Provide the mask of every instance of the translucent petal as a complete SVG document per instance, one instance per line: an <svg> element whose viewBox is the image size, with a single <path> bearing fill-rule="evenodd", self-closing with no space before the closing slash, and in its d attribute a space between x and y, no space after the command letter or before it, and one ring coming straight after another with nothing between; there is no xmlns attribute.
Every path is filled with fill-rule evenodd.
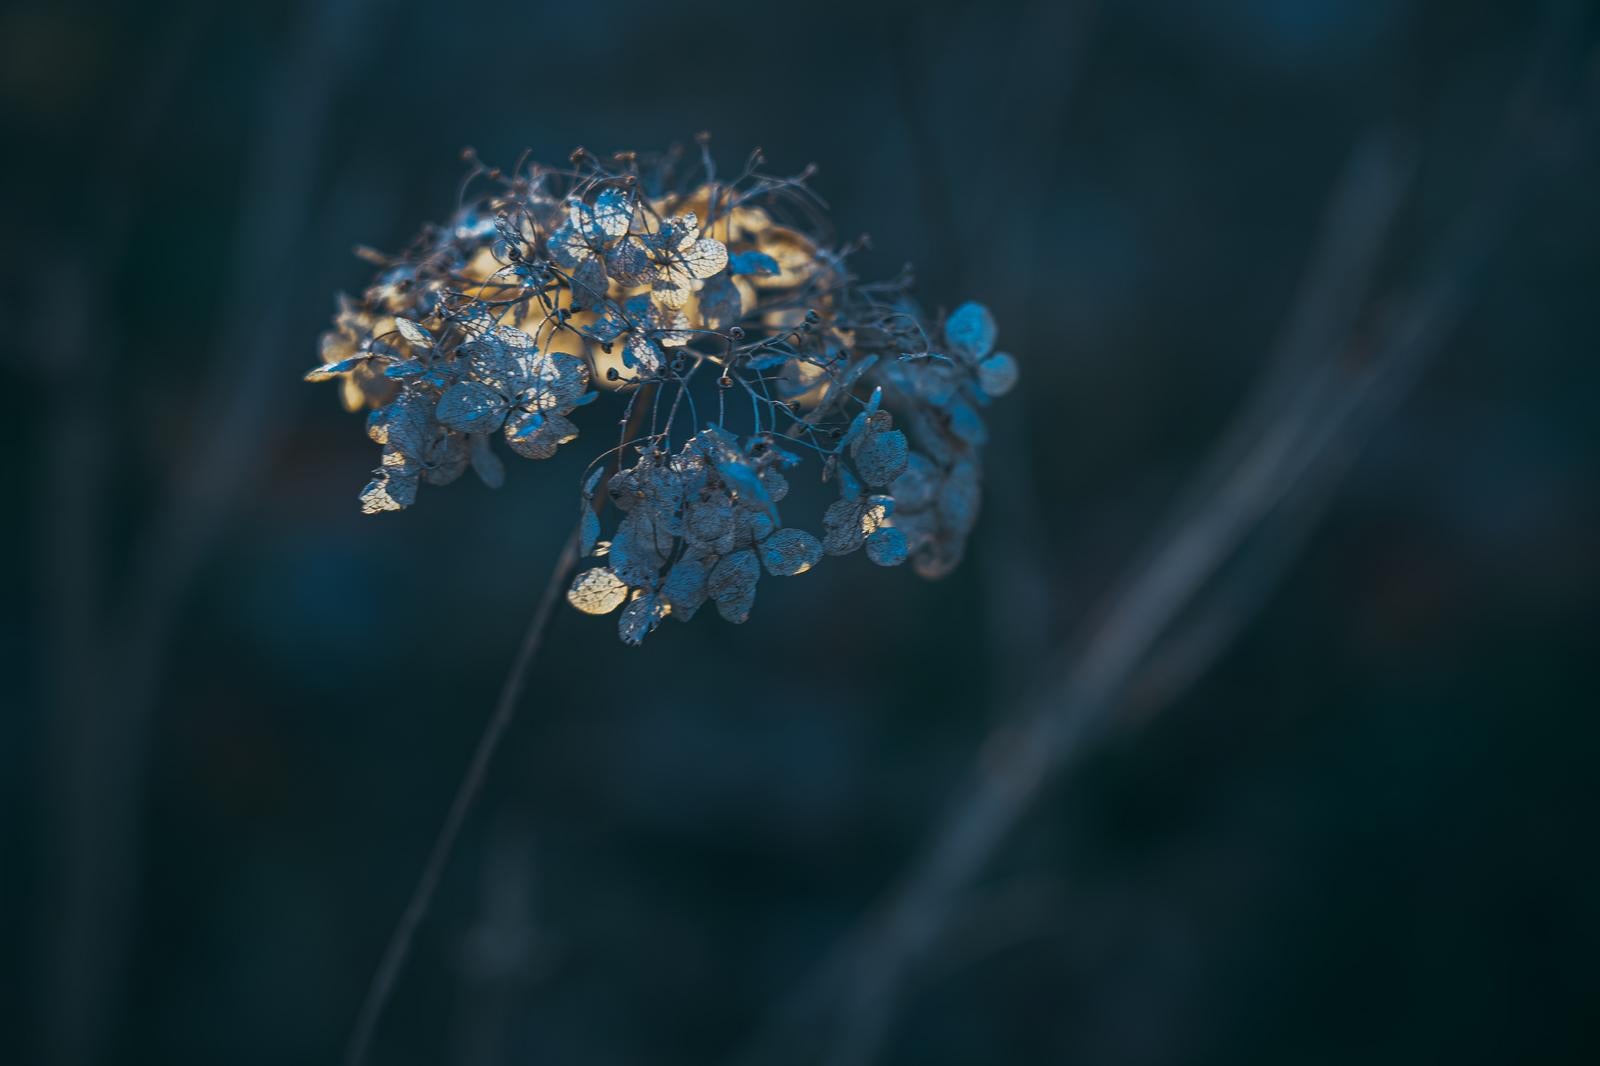
<svg viewBox="0 0 1600 1066"><path fill-rule="evenodd" d="M480 304L474 304L451 316L451 320L469 339L480 339L491 334L498 325L496 318L486 307Z"/></svg>
<svg viewBox="0 0 1600 1066"><path fill-rule="evenodd" d="M864 411L854 417L845 433L841 436L838 447L834 451L838 451L847 446L852 446L868 431L870 415Z"/></svg>
<svg viewBox="0 0 1600 1066"><path fill-rule="evenodd" d="M885 524L886 520L893 511L894 501L892 497L881 495L876 495L868 498L861 510L859 522L863 535L869 535Z"/></svg>
<svg viewBox="0 0 1600 1066"><path fill-rule="evenodd" d="M743 301L739 289L728 275L719 275L707 281L699 295L698 304L702 320L706 328L714 330L724 330L739 322L743 315Z"/></svg>
<svg viewBox="0 0 1600 1066"><path fill-rule="evenodd" d="M395 477L381 476L368 483L360 495L363 513L371 514L402 509L414 503L419 482L416 477Z"/></svg>
<svg viewBox="0 0 1600 1066"><path fill-rule="evenodd" d="M893 482L890 491L896 501L898 511L916 511L924 509L932 503L940 485L940 470L930 459L921 453L914 452L909 455L906 470Z"/></svg>
<svg viewBox="0 0 1600 1066"><path fill-rule="evenodd" d="M922 546L935 538L938 533L938 519L932 508L912 513L896 515L894 528L901 530L906 537L908 549L914 553Z"/></svg>
<svg viewBox="0 0 1600 1066"><path fill-rule="evenodd" d="M669 253L684 250L692 246L699 235L699 225L698 214L692 210L684 214L669 218L662 222L657 232L647 237L647 241L652 247Z"/></svg>
<svg viewBox="0 0 1600 1066"><path fill-rule="evenodd" d="M736 275L776 276L781 272L776 258L758 251L746 251L730 255L729 260L730 273Z"/></svg>
<svg viewBox="0 0 1600 1066"><path fill-rule="evenodd" d="M862 546L864 536L861 526L861 519L865 508L859 500L850 499L836 501L828 507L824 515L825 535L822 542L825 553L836 556L850 554Z"/></svg>
<svg viewBox="0 0 1600 1066"><path fill-rule="evenodd" d="M1015 385L1020 375L1015 359L1007 353L1001 352L992 355L982 361L977 369L979 387L990 397L1005 396Z"/></svg>
<svg viewBox="0 0 1600 1066"><path fill-rule="evenodd" d="M988 440L987 428L980 413L971 404L959 399L954 399L946 407L951 431L965 443L974 447L980 446Z"/></svg>
<svg viewBox="0 0 1600 1066"><path fill-rule="evenodd" d="M586 505L582 509L579 538L579 557L585 557L595 550L601 528L599 518L593 508Z"/></svg>
<svg viewBox="0 0 1600 1066"><path fill-rule="evenodd" d="M686 313L681 309L664 309L653 305L648 316L656 340L662 347L678 347L688 344L695 336L690 330L691 323Z"/></svg>
<svg viewBox="0 0 1600 1066"><path fill-rule="evenodd" d="M628 318L613 304L607 302L600 318L584 327L585 334L602 344L609 344L629 330L630 324Z"/></svg>
<svg viewBox="0 0 1600 1066"><path fill-rule="evenodd" d="M503 486L505 478L504 462L491 450L487 436L473 436L472 441L471 462L472 468L487 486L497 489Z"/></svg>
<svg viewBox="0 0 1600 1066"><path fill-rule="evenodd" d="M366 356L358 356L324 364L304 374L304 380L308 382L321 382L337 377L353 369L365 361Z"/></svg>
<svg viewBox="0 0 1600 1066"><path fill-rule="evenodd" d="M937 500L937 512L944 527L958 535L964 536L975 524L979 509L981 496L976 469L970 464L963 464L951 472L940 489Z"/></svg>
<svg viewBox="0 0 1600 1066"><path fill-rule="evenodd" d="M919 550L913 560L913 567L918 576L927 580L936 580L945 577L959 565L963 552L962 542L958 539L950 538L941 538Z"/></svg>
<svg viewBox="0 0 1600 1066"><path fill-rule="evenodd" d="M564 222L551 233L547 243L549 254L556 263L569 268L574 268L586 260L593 257L594 253L583 236L579 227L569 220Z"/></svg>
<svg viewBox="0 0 1600 1066"><path fill-rule="evenodd" d="M744 518L740 532L736 535L736 541L739 547L749 547L766 539L777 527L773 517L766 511L743 511Z"/></svg>
<svg viewBox="0 0 1600 1066"><path fill-rule="evenodd" d="M626 287L631 287L639 284L649 275L652 264L641 243L635 238L629 237L622 240L606 254L606 270L611 277Z"/></svg>
<svg viewBox="0 0 1600 1066"><path fill-rule="evenodd" d="M728 265L728 253L726 247L721 242L711 238L703 238L696 241L681 253L678 263L694 279L707 279L722 271Z"/></svg>
<svg viewBox="0 0 1600 1066"><path fill-rule="evenodd" d="M381 454L381 467L384 474L390 477L418 477L422 470L422 464L393 445L384 445Z"/></svg>
<svg viewBox="0 0 1600 1066"><path fill-rule="evenodd" d="M783 528L773 533L761 544L761 558L768 572L776 576L792 576L804 573L816 565L823 553L822 545L811 533L796 528Z"/></svg>
<svg viewBox="0 0 1600 1066"><path fill-rule="evenodd" d="M435 430L432 414L433 401L426 393L408 389L403 391L389 404L372 412L368 424L368 436L379 444L392 444L408 455L421 457Z"/></svg>
<svg viewBox="0 0 1600 1066"><path fill-rule="evenodd" d="M425 454L421 457L423 466L422 479L429 484L439 486L450 484L464 474L470 463L471 450L468 438L460 434L447 433L437 437L425 450Z"/></svg>
<svg viewBox="0 0 1600 1066"><path fill-rule="evenodd" d="M861 483L849 469L840 465L837 470L837 475L839 482L841 498L845 499L854 500L862 495Z"/></svg>
<svg viewBox="0 0 1600 1066"><path fill-rule="evenodd" d="M907 559L908 547L906 536L899 528L886 526L878 529L866 539L865 546L866 554L873 563L882 566L898 566Z"/></svg>
<svg viewBox="0 0 1600 1066"><path fill-rule="evenodd" d="M754 275L751 280L760 288L789 288L801 284L817 270L816 247L810 238L795 230L780 226L770 226L762 231L757 242L761 251L772 258L780 266L777 275Z"/></svg>
<svg viewBox="0 0 1600 1066"><path fill-rule="evenodd" d="M708 597L707 581L710 569L703 559L684 557L672 566L661 586L660 593L663 600L670 608L673 616L681 621L688 621Z"/></svg>
<svg viewBox="0 0 1600 1066"><path fill-rule="evenodd" d="M606 614L621 606L628 596L629 588L610 568L596 567L577 574L567 594L568 602L584 613L594 615Z"/></svg>
<svg viewBox="0 0 1600 1066"><path fill-rule="evenodd" d="M634 212L633 200L625 191L614 187L607 187L599 192L592 207L579 203L577 208L583 233L594 243L605 243L620 237L627 232Z"/></svg>
<svg viewBox="0 0 1600 1066"><path fill-rule="evenodd" d="M906 471L909 458L909 449L906 435L897 429L880 432L870 432L858 438L852 446L852 456L857 470L866 484L876 488L884 488Z"/></svg>
<svg viewBox="0 0 1600 1066"><path fill-rule="evenodd" d="M878 356L874 354L856 361L834 380L827 393L828 400L834 404L841 402L849 395L860 378L878 362Z"/></svg>
<svg viewBox="0 0 1600 1066"><path fill-rule="evenodd" d="M620 524L613 539L610 554L612 569L627 583L638 586L653 584L665 560L657 548L653 521L646 508L637 508L626 516Z"/></svg>
<svg viewBox="0 0 1600 1066"><path fill-rule="evenodd" d="M397 331L415 348L430 349L434 346L434 339L431 333L416 322L404 317L396 316L395 323Z"/></svg>
<svg viewBox="0 0 1600 1066"><path fill-rule="evenodd" d="M711 498L694 502L684 510L684 536L689 543L719 555L730 551L733 545L734 515L731 502L725 495L717 494Z"/></svg>
<svg viewBox="0 0 1600 1066"><path fill-rule="evenodd" d="M661 348L653 339L639 332L630 332L627 337L626 346L622 354L624 366L638 369L651 374L658 372L665 361Z"/></svg>
<svg viewBox="0 0 1600 1066"><path fill-rule="evenodd" d="M645 593L629 602L619 617L618 628L620 638L625 645L634 646L641 644L645 636L656 628L667 613L666 607L654 593Z"/></svg>
<svg viewBox="0 0 1600 1066"><path fill-rule="evenodd" d="M384 376L392 380L403 380L411 378L419 378L427 374L430 368L428 364L419 359L413 359L398 363L390 364L383 369Z"/></svg>
<svg viewBox="0 0 1600 1066"><path fill-rule="evenodd" d="M724 557L712 568L707 580L708 596L719 604L726 602L739 602L747 596L752 597L760 574L760 566L755 552L749 549L742 549Z"/></svg>
<svg viewBox="0 0 1600 1066"><path fill-rule="evenodd" d="M687 306L691 291L689 283L690 279L683 272L670 268L665 268L657 275L652 287L651 296L654 301L666 309L679 310Z"/></svg>
<svg viewBox="0 0 1600 1066"><path fill-rule="evenodd" d="M435 410L435 417L446 426L467 434L486 433L499 429L505 419L508 407L506 398L489 386L477 381L464 381L452 386L441 395Z"/></svg>
<svg viewBox="0 0 1600 1066"><path fill-rule="evenodd" d="M992 316L984 305L969 301L957 308L947 319L945 325L945 339L951 355L974 365L992 351L996 337L996 326Z"/></svg>
<svg viewBox="0 0 1600 1066"><path fill-rule="evenodd" d="M517 454L529 459L547 459L555 455L559 446L577 438L578 428L568 419L556 412L540 413L517 409L505 423L504 434L508 443Z"/></svg>
<svg viewBox="0 0 1600 1066"><path fill-rule="evenodd" d="M743 463L735 461L725 461L717 463L716 469L731 489L737 494L744 505L765 510L773 509L773 502L765 486L755 471Z"/></svg>
<svg viewBox="0 0 1600 1066"><path fill-rule="evenodd" d="M715 601L716 607L720 616L730 623L740 624L747 621L752 611L756 596L755 585L737 595Z"/></svg>
<svg viewBox="0 0 1600 1066"><path fill-rule="evenodd" d="M580 263L572 272L571 277L572 297L575 304L584 307L595 307L605 300L608 288L608 280L601 258L591 256Z"/></svg>
<svg viewBox="0 0 1600 1066"><path fill-rule="evenodd" d="M550 353L533 360L528 386L518 397L518 403L536 410L567 412L575 407L586 389L589 381L587 365L582 359L562 353Z"/></svg>

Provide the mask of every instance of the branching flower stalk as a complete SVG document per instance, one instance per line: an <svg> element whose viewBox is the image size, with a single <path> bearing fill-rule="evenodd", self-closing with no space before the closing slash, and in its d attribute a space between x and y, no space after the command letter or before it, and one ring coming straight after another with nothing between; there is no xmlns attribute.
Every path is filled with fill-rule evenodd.
<svg viewBox="0 0 1600 1066"><path fill-rule="evenodd" d="M1016 362L995 348L996 326L987 309L970 302L932 325L909 296L910 274L885 283L863 283L849 270L849 256L863 245L829 246L823 205L799 177L766 176L757 152L733 181L721 181L703 138L698 156L619 154L607 163L580 149L564 169L523 162L507 173L474 163L463 205L447 225L428 227L401 257L366 253L382 270L360 300L344 299L309 381L337 380L349 410L369 409L367 433L381 448L380 464L360 497L368 514L413 506L422 485L447 485L470 469L494 488L507 476L493 439L524 459L547 459L579 437L578 411L608 393L622 408L619 442L594 456L580 493L580 557L598 561L572 581L568 602L589 615L617 611L621 640L636 645L667 617L687 622L708 601L730 623L748 619L761 573L789 577L861 548L879 566L910 562L921 576L937 579L958 565L979 510L985 406L1016 384ZM778 507L806 459L838 493L815 531L783 524Z"/></svg>
<svg viewBox="0 0 1600 1066"><path fill-rule="evenodd" d="M790 577L860 549L878 566L910 562L919 576L941 578L959 563L979 511L985 407L1017 383L1016 361L995 348L996 324L984 306L968 302L938 321L927 320L910 296L911 276L865 284L850 271L848 258L866 243L830 246L824 205L798 177L766 176L758 151L732 181L719 180L704 136L697 156L620 153L606 162L579 148L566 168L521 162L508 173L482 165L472 153L461 205L447 225L428 226L399 257L363 252L381 271L359 300L344 298L309 381L337 381L347 410L368 410L367 435L381 447L379 465L359 497L366 514L403 510L415 503L422 485L447 485L471 469L492 488L507 477L493 438L524 459L548 459L580 436L576 413L604 396L620 409L618 443L593 455L578 492L577 522L357 1018L345 1062L359 1066L515 707L559 587L579 559L595 561L573 578L566 599L587 615L618 611L621 641L636 646L667 617L687 622L709 601L729 623L748 620L761 573ZM808 462L839 495L820 516L820 536L779 517L793 475Z"/></svg>

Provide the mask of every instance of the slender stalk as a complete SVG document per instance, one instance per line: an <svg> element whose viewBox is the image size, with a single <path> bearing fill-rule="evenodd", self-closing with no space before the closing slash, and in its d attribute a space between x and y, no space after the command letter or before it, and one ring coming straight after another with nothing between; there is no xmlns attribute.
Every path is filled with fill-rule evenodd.
<svg viewBox="0 0 1600 1066"><path fill-rule="evenodd" d="M105 570L102 515L114 472L115 435L133 430L105 385L118 350L113 315L93 316L81 329L42 339L43 351L57 350L59 374L45 394L67 417L46 419L49 497L43 516L49 574L46 613L52 711L44 741L49 762L41 803L45 848L42 864L52 911L40 930L43 1041L50 1061L72 1066L103 1062L127 998L122 985L138 927L139 889L144 853L144 795L163 664L186 595L228 515L253 481L281 413L269 400L280 359L294 263L314 197L320 143L336 90L361 42L365 0L334 0L308 7L300 33L261 91L240 200L240 227L227 270L229 298L219 314L212 382L192 407L202 412L163 497L149 517L121 577ZM119 280L108 272L123 258L138 214L138 161L150 150L175 94L184 91L189 51L204 45L212 17L204 4L166 33L167 54L122 124L125 131L94 184L98 226L75 293L77 307L92 306Z"/></svg>
<svg viewBox="0 0 1600 1066"><path fill-rule="evenodd" d="M350 1036L344 1060L346 1066L360 1066L365 1062L375 1030L408 958L414 934L429 911L443 873L450 860L464 824L482 790L494 755L514 718L529 668L540 647L559 593L578 556L578 531L572 532L556 560L520 646L503 683L495 709L486 724L407 905L392 934L370 984Z"/></svg>

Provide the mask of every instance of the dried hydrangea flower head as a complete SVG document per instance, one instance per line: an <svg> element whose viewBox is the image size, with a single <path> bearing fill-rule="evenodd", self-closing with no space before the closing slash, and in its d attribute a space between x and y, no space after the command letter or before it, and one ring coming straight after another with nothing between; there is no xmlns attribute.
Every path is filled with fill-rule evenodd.
<svg viewBox="0 0 1600 1066"><path fill-rule="evenodd" d="M360 499L367 514L412 506L422 484L446 485L470 468L494 488L505 479L495 437L519 457L544 460L580 436L574 412L609 392L620 409L621 437L594 457L581 491L581 554L596 561L573 580L568 601L587 614L617 611L622 641L636 645L666 617L686 621L708 602L729 622L748 618L761 574L790 577L810 570L825 556L864 550L877 565L911 563L922 577L941 577L958 563L979 510L984 406L1016 384L1017 363L995 347L996 325L986 308L971 302L931 325L908 296L909 277L868 285L851 274L847 259L860 246L830 247L822 207L800 177L779 178L760 173L758 152L732 181L719 178L703 141L698 157L620 154L607 163L580 149L562 169L523 162L509 173L474 165L467 187L479 189L445 226L428 226L404 254L391 258L365 252L382 270L359 302L343 298L311 381L338 380L347 409L369 409L367 433L381 448L380 463ZM802 470L838 489L814 531L784 524L778 508ZM591 433L616 424L597 416Z"/></svg>

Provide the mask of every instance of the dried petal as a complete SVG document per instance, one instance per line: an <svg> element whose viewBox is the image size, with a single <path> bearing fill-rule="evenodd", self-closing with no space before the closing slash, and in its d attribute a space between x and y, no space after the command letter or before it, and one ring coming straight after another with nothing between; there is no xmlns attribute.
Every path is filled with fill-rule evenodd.
<svg viewBox="0 0 1600 1066"><path fill-rule="evenodd" d="M743 548L721 559L712 569L707 580L708 595L717 604L719 612L727 620L738 623L747 619L754 600L756 586L761 570L755 551Z"/></svg>
<svg viewBox="0 0 1600 1066"><path fill-rule="evenodd" d="M653 584L666 559L658 547L653 519L648 509L637 508L626 516L619 525L610 550L611 566L622 579L631 585L641 586Z"/></svg>
<svg viewBox="0 0 1600 1066"><path fill-rule="evenodd" d="M768 572L776 576L792 576L805 573L817 564L823 553L822 544L811 534L798 528L784 528L773 533L761 544L761 558Z"/></svg>
<svg viewBox="0 0 1600 1066"><path fill-rule="evenodd" d="M575 578L567 594L568 602L584 613L594 615L607 614L622 605L628 594L629 588L610 568L598 567L580 572Z"/></svg>
<svg viewBox="0 0 1600 1066"><path fill-rule="evenodd" d="M431 333L415 322L407 318L398 316L394 320L397 330L413 347L427 349L431 349L434 344L434 339Z"/></svg>
<svg viewBox="0 0 1600 1066"><path fill-rule="evenodd" d="M900 511L919 511L932 503L940 485L940 472L937 466L923 454L913 451L909 456L906 470L893 483L890 490Z"/></svg>
<svg viewBox="0 0 1600 1066"><path fill-rule="evenodd" d="M579 544L579 557L585 557L591 554L595 549L601 528L599 518L594 509L586 504L582 509L580 521Z"/></svg>
<svg viewBox="0 0 1600 1066"><path fill-rule="evenodd" d="M571 273L570 280L574 304L587 307L602 303L606 297L609 283L601 257L591 256L582 261Z"/></svg>
<svg viewBox="0 0 1600 1066"><path fill-rule="evenodd" d="M707 581L710 569L703 559L684 557L672 566L661 586L660 594L664 602L670 607L672 616L682 621L688 621L708 597Z"/></svg>
<svg viewBox="0 0 1600 1066"><path fill-rule="evenodd" d="M988 397L999 397L1011 391L1018 379L1019 373L1015 359L1007 353L999 352L988 357L979 364L977 370L979 386Z"/></svg>
<svg viewBox="0 0 1600 1066"><path fill-rule="evenodd" d="M533 459L548 459L555 455L559 445L567 443L579 437L577 427L563 415L554 412L544 413L519 410L505 421L504 435L512 449L523 457Z"/></svg>
<svg viewBox="0 0 1600 1066"><path fill-rule="evenodd" d="M706 328L714 330L726 329L739 322L743 315L743 303L741 293L729 275L719 275L706 282L699 295L698 303L701 316Z"/></svg>
<svg viewBox="0 0 1600 1066"><path fill-rule="evenodd" d="M907 537L898 527L886 526L877 530L866 539L865 550L868 557L873 563L882 566L898 566L906 560L908 552Z"/></svg>
<svg viewBox="0 0 1600 1066"><path fill-rule="evenodd" d="M473 434L493 432L504 423L509 404L505 396L481 382L468 380L452 386L441 395L435 410L435 417L443 424L464 433Z"/></svg>
<svg viewBox="0 0 1600 1066"><path fill-rule="evenodd" d="M732 275L776 276L781 272L778 262L771 256L758 251L746 251L729 256L729 270Z"/></svg>
<svg viewBox="0 0 1600 1066"><path fill-rule="evenodd" d="M708 499L697 501L685 509L683 526L685 539L693 546L704 549L711 554L722 555L733 548L734 518L732 503L726 495L716 493Z"/></svg>
<svg viewBox="0 0 1600 1066"><path fill-rule="evenodd" d="M403 509L415 502L418 483L417 477L395 477L381 476L368 483L360 495L363 513L370 514Z"/></svg>
<svg viewBox="0 0 1600 1066"><path fill-rule="evenodd" d="M968 302L957 308L947 319L945 325L945 339L951 355L970 364L976 364L992 351L996 337L996 327L992 316L985 306L974 302Z"/></svg>
<svg viewBox="0 0 1600 1066"><path fill-rule="evenodd" d="M703 238L696 241L688 248L682 252L679 262L684 270L694 279L707 279L720 272L728 263L728 251L721 241L709 238Z"/></svg>
<svg viewBox="0 0 1600 1066"><path fill-rule="evenodd" d="M667 613L666 607L654 593L644 593L627 604L619 618L618 626L619 636L623 643L630 646L639 646L647 634L654 630Z"/></svg>
<svg viewBox="0 0 1600 1066"><path fill-rule="evenodd" d="M897 430L890 430L882 432L870 432L858 438L852 446L852 458L862 479L867 485L877 488L886 487L907 469L909 454L908 442L904 432Z"/></svg>
<svg viewBox="0 0 1600 1066"><path fill-rule="evenodd" d="M505 478L504 462L491 450L487 436L473 436L471 447L471 465L480 478L488 487L497 489L503 486Z"/></svg>

